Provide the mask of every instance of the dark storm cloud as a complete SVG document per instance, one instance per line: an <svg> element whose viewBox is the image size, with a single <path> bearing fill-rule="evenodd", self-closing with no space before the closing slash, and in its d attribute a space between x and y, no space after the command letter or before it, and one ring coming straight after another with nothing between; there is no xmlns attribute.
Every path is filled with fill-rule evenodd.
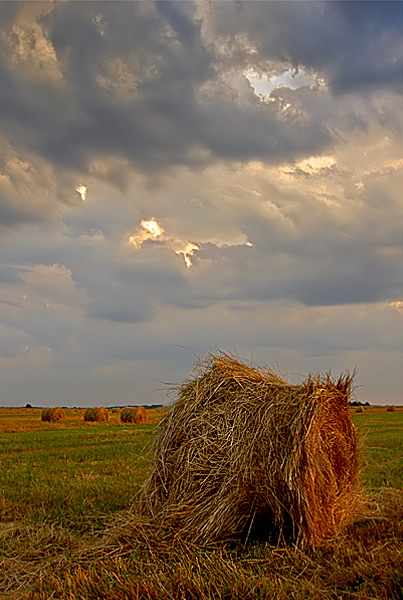
<svg viewBox="0 0 403 600"><path fill-rule="evenodd" d="M52 42L64 79L64 84L32 80L6 64L2 65L0 102L5 130L14 144L25 143L32 152L38 153L57 166L86 169L89 161L94 155L109 155L126 157L142 168L153 168L187 161L186 153L198 137L191 127L194 117L192 103L196 105L193 88L195 83L205 79L209 65L208 56L199 38L198 28L173 7L159 7L158 11L151 3L64 3L39 19ZM111 81L113 66L108 68L108 61L122 60L127 74L136 81L129 98L122 99L115 93L120 81ZM107 81L103 87L100 83L100 77Z"/></svg>
<svg viewBox="0 0 403 600"><path fill-rule="evenodd" d="M334 91L365 91L399 84L402 65L401 38L401 4L392 2L334 2L226 2L209 5L178 2L66 2L47 6L47 10L38 11L31 24L18 24L25 5L4 8L2 55L0 62L0 132L13 148L43 159L56 170L57 180L61 172L94 173L93 160L123 159L128 165L102 175L123 190L128 184L127 170L134 168L150 173L176 165L196 166L210 164L216 159L244 161L259 159L273 163L319 153L334 142L339 134L329 99L327 111L317 106L320 93L311 90L311 98L302 90L288 96L298 109L285 112L286 94L269 105L261 104L252 94L248 102L235 102L230 94L217 96L221 78L227 69L236 69L241 75L249 67L277 70L302 67L316 71ZM4 202L0 218L7 223L24 221L24 213ZM368 116L351 111L344 119L363 129L368 128ZM393 110L372 108L378 122L391 123ZM66 201L68 194L60 187L53 200ZM47 51L38 60L35 53L47 44ZM245 37L254 46L253 51L244 49ZM220 41L225 38L229 44L223 47ZM28 211L26 220L33 220Z"/></svg>
<svg viewBox="0 0 403 600"><path fill-rule="evenodd" d="M97 3L68 3L57 6L40 20L53 45L64 79L64 83L34 79L4 63L0 74L2 82L0 96L3 129L12 144L25 146L58 167L88 170L91 159L97 156L122 156L141 169L152 170L176 164L195 164L206 160L191 154L194 149L201 148L210 153L210 161L215 157L244 160L259 157L263 159L277 160L319 150L331 140L326 128L316 123L316 130L306 123L303 131L281 121L260 107L250 108L234 107L231 103L201 102L198 96L200 85L214 79L213 58L202 40L200 25L186 14L180 3ZM133 88L127 98L119 97L119 83L112 82L113 60L123 60L123 68L133 80Z"/></svg>
<svg viewBox="0 0 403 600"><path fill-rule="evenodd" d="M210 25L212 34L221 35L231 42L232 48L236 42L233 37L239 35L247 36L257 51L261 67L265 66L264 60L279 61L297 68L302 67L317 70L335 92L361 91L376 89L378 85L401 89L402 81L403 54L402 37L403 12L402 3L393 1L373 2L253 2L216 2ZM242 53L242 47L235 54L239 62Z"/></svg>
<svg viewBox="0 0 403 600"><path fill-rule="evenodd" d="M180 381L193 366L193 356L212 349L235 350L263 365L278 362L293 372L364 365L362 379L370 382L371 399L396 402L401 366L401 134L403 130L399 74L402 66L401 3L355 2L201 2L0 2L0 222L2 238L0 257L0 366L3 393L17 405L27 393L34 403L52 402L55 394L70 404L148 401L161 380ZM284 82L270 93L253 73ZM142 224L153 219L161 228L155 235ZM291 69L301 69L300 77L291 80Z"/></svg>
<svg viewBox="0 0 403 600"><path fill-rule="evenodd" d="M402 36L403 18L403 3L384 0L369 2L335 2L331 3L332 10L341 17L341 25L344 29L345 38L349 42L343 46L343 58L333 80L332 84L337 91L347 91L358 88L372 88L389 86L401 91L403 80L403 40Z"/></svg>
<svg viewBox="0 0 403 600"><path fill-rule="evenodd" d="M176 304L181 295L188 291L185 279L178 270L179 260L172 260L168 257L151 257L147 260L139 260L132 264L111 264L107 266L101 282L98 277L91 281L85 272L81 272L83 282L89 298L86 308L88 316L118 323L143 323L154 319L156 308L161 304ZM75 280L79 277L78 271L75 267Z"/></svg>
<svg viewBox="0 0 403 600"><path fill-rule="evenodd" d="M1 128L13 148L20 148L56 167L56 180L64 169L87 174L94 159L116 157L129 161L128 165L152 173L169 166L213 163L217 158L232 161L262 160L273 163L318 154L332 142L346 131L368 132L373 116L387 124L393 121L389 114L368 106L333 104L331 94L309 89L274 91L271 106L257 100L239 103L224 95L216 98L201 92L203 85L215 86L232 51L218 48L221 38L231 39L237 63L232 64L243 74L253 55L258 68L273 62L316 70L333 91L363 90L396 84L395 70L401 66L398 3L227 2L210 5L210 13L197 19L196 4L177 2L149 3L69 2L53 5L35 18L55 54L60 77L48 80L12 61L12 42L22 33L12 29L12 17L4 21L3 57L0 67ZM158 287L165 289L164 302L185 306L200 306L206 300L234 295L263 298L291 297L307 304L347 303L393 296L396 291L396 269L381 262L365 238L353 243L342 239L344 250L338 245L339 233L308 198L300 199L305 211L317 215L316 219L284 214L297 224L297 232L283 231L278 221L270 222L241 213L240 229L261 253L254 256L254 264L270 275L257 280L251 264L251 281L247 287L242 282L249 279L236 267L235 250L213 249L216 270L208 269L210 282L185 293L170 270L172 289L158 268L151 276L146 269L132 277L136 285L118 283L113 265L103 279L99 277L102 263L92 264L58 252L50 258L47 246L43 250L45 263L61 262L71 268L76 281L89 291L88 315L121 322L145 322L153 315L150 298L158 296ZM47 182L38 183L40 166L29 165L13 175L11 192L0 194L0 221L8 227L45 218L48 204L35 212L35 202L24 201L27 188L37 197ZM91 215L77 227L108 231L105 215L95 215L91 207ZM282 273L282 264L275 258L281 253L297 261L298 269ZM254 46L255 54L245 50L245 35ZM52 191L63 199L63 184ZM39 29L29 39L38 41ZM390 223L385 224L385 231L391 235ZM202 260L207 251L202 249L198 255ZM266 259L274 266L265 270ZM300 179L309 176L300 169ZM29 173L23 182L20 172ZM73 187L71 178L64 185ZM93 269L94 280L87 273Z"/></svg>
<svg viewBox="0 0 403 600"><path fill-rule="evenodd" d="M198 260L211 259L215 265L208 270L200 273L197 286L187 298L196 297L199 305L204 301L204 307L218 301L250 301L254 300L269 303L273 301L295 301L306 306L332 306L365 303L374 303L399 297L401 293L401 261L397 251L394 261L365 244L355 247L347 242L344 247L332 252L331 247L322 246L311 256L305 254L302 245L294 253L290 250L273 252L268 254L254 248L240 247L232 247L221 249L211 246L202 247L195 261L195 269Z"/></svg>
<svg viewBox="0 0 403 600"><path fill-rule="evenodd" d="M68 301L90 318L117 323L138 324L152 321L161 305L182 306L182 297L186 297L191 291L185 277L183 259L162 244L160 246L152 242L144 244L144 248L139 254L128 247L117 249L114 231L109 239L100 232L82 234L82 225L75 221L64 227L64 235L59 232L53 236L49 235L39 226L29 244L30 250L28 257L26 248L16 241L8 246L7 259L13 265L23 264L38 265L51 268L55 265L62 265L72 289L65 284L64 288L55 278L53 285L37 283L35 293L39 296L44 296L51 305ZM16 283L23 279L22 275L32 269L5 264L0 270L0 281ZM50 315L46 313L42 320L33 319L32 327L39 333L42 328L51 333L53 325ZM119 222L120 216L109 213L108 218ZM46 342L41 337L41 344ZM57 292L59 284L61 291ZM194 307L195 301L189 307Z"/></svg>

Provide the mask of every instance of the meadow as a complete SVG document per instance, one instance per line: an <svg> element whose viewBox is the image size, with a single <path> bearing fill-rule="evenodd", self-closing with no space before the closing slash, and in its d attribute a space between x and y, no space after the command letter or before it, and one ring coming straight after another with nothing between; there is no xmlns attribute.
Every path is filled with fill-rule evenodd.
<svg viewBox="0 0 403 600"><path fill-rule="evenodd" d="M149 425L121 425L118 415L111 414L108 423L84 423L82 410L68 409L66 420L58 423L42 423L39 409L2 409L0 413L0 596L1 600L92 599L193 600L320 599L400 600L403 595L403 407L390 414L383 408L370 408L359 414L352 410L352 417L364 443L362 481L366 498L359 518L320 548L303 551L293 546L274 546L269 543L194 545L177 538L164 528L137 517L133 506L151 460L150 450L161 411L149 411Z"/></svg>

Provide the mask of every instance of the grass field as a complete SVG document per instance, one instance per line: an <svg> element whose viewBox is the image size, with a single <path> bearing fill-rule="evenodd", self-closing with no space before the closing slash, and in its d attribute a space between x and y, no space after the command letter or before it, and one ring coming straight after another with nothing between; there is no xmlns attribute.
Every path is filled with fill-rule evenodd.
<svg viewBox="0 0 403 600"><path fill-rule="evenodd" d="M131 508L150 462L149 451L155 431L155 424L137 426L120 424L118 415L111 415L108 423L83 423L83 411L68 409L66 421L55 423L42 423L38 409L0 409L0 599L23 600L103 598L113 600L136 599L173 600L208 599L239 600L264 598L277 599L370 599L398 600L403 598L403 408L389 414L383 409L369 409L360 414L353 413L353 419L365 443L362 481L369 498L362 517L320 548L304 552L294 547L276 547L266 543L251 543L246 546L217 545L208 547L194 546L175 538L162 527L139 519ZM151 421L157 421L161 414L151 411Z"/></svg>

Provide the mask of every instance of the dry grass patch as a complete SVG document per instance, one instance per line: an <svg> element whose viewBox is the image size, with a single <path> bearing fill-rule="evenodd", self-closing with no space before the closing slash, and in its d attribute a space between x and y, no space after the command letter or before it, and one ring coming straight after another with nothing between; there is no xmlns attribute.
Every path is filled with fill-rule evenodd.
<svg viewBox="0 0 403 600"><path fill-rule="evenodd" d="M403 496L393 493L374 502L375 514L348 526L340 535L328 540L319 548L303 552L294 546L276 547L269 544L220 544L198 545L179 537L168 527L152 519L145 519L133 513L124 513L111 522L103 538L97 541L79 540L60 530L24 528L14 531L13 541L0 578L4 590L14 590L17 600L65 600L75 598L90 600L122 600L128 598L135 600L171 600L175 599L204 600L267 600L317 600L322 597L328 600L401 600L403 587L401 564L403 529ZM27 552L26 539L30 540L30 551Z"/></svg>

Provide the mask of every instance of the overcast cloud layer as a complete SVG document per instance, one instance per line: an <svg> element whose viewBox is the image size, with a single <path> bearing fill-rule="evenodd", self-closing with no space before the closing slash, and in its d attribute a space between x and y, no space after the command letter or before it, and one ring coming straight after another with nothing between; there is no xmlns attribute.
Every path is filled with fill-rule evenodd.
<svg viewBox="0 0 403 600"><path fill-rule="evenodd" d="M277 367L294 381L310 371L357 369L358 399L375 403L403 403L402 352L403 348L402 221L403 162L402 143L403 4L399 2L111 2L64 2L0 2L0 366L2 382L1 405L115 405L168 402L162 382L178 382L189 375L196 357L220 349L264 365Z"/></svg>

